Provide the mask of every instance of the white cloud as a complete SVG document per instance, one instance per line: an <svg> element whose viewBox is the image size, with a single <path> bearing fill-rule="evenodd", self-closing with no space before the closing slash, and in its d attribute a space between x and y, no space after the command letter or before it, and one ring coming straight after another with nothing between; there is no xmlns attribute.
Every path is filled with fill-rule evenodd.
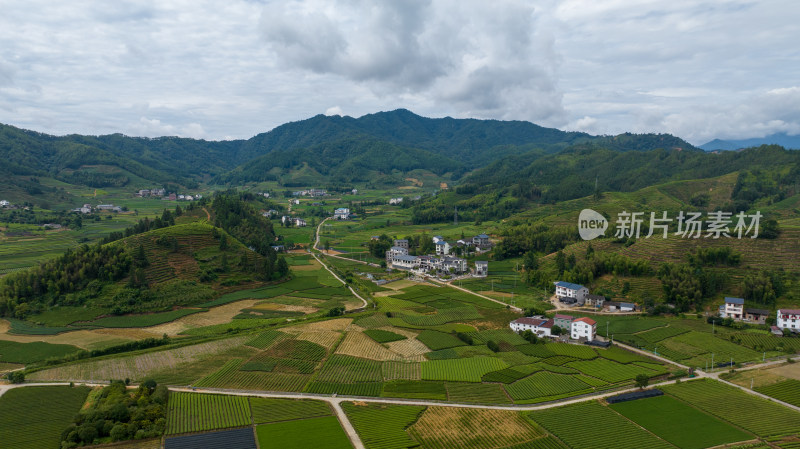
<svg viewBox="0 0 800 449"><path fill-rule="evenodd" d="M52 133L163 133L210 138L245 138L286 122L310 117L321 111L358 115L403 107L424 115L530 120L540 124L597 133L670 132L699 144L716 137L737 138L778 132L799 133L796 41L800 41L800 3L775 0L675 0L541 1L416 0L405 2L369 2L365 0L309 0L273 1L231 0L223 5L210 0L124 1L77 0L65 3L33 0L4 4L0 20L0 122Z"/></svg>
<svg viewBox="0 0 800 449"><path fill-rule="evenodd" d="M339 106L334 106L327 109L326 110L324 114L327 116L343 116L344 114L342 110Z"/></svg>

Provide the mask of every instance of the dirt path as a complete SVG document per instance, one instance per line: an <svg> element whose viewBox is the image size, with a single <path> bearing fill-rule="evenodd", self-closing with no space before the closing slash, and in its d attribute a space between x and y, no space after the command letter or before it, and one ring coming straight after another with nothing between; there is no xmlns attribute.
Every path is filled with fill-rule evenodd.
<svg viewBox="0 0 800 449"><path fill-rule="evenodd" d="M207 210L204 206L202 210L206 213L207 217L207 221L211 222L211 216L208 210Z"/></svg>

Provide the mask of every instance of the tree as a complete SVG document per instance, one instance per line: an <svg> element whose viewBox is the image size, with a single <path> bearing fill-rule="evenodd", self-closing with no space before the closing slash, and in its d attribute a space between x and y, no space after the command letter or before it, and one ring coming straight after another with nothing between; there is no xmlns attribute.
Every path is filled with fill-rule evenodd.
<svg viewBox="0 0 800 449"><path fill-rule="evenodd" d="M500 347L499 346L495 341L491 340L490 339L487 343L487 347L494 352L498 352L500 351Z"/></svg>
<svg viewBox="0 0 800 449"><path fill-rule="evenodd" d="M9 373L6 376L9 382L16 384L23 383L25 380L25 376L24 372L20 371L13 371Z"/></svg>
<svg viewBox="0 0 800 449"><path fill-rule="evenodd" d="M649 384L649 378L650 377L645 374L640 374L636 376L635 381L635 386L641 389L642 389L646 388Z"/></svg>
<svg viewBox="0 0 800 449"><path fill-rule="evenodd" d="M566 259L564 254L563 251L559 250L556 254L556 259L555 257L556 266L560 277L561 274L562 275L566 267Z"/></svg>
<svg viewBox="0 0 800 449"><path fill-rule="evenodd" d="M289 267L284 257L278 257L276 268L279 277L285 277L289 272Z"/></svg>
<svg viewBox="0 0 800 449"><path fill-rule="evenodd" d="M227 235L223 233L220 237L219 245L219 249L223 251L225 251L228 247L228 242Z"/></svg>
<svg viewBox="0 0 800 449"><path fill-rule="evenodd" d="M565 330L560 327L561 326L555 325L551 327L551 334L557 336L561 335L564 331Z"/></svg>

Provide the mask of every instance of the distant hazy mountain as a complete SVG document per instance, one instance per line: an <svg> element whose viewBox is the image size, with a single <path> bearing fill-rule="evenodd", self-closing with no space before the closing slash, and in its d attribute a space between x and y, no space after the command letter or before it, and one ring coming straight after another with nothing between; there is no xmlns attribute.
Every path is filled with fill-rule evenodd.
<svg viewBox="0 0 800 449"><path fill-rule="evenodd" d="M700 146L700 148L706 151L711 151L722 150L727 151L773 144L782 146L787 149L800 149L800 135L794 136L787 135L786 133L777 133L761 138L755 138L736 140L725 140L715 139Z"/></svg>

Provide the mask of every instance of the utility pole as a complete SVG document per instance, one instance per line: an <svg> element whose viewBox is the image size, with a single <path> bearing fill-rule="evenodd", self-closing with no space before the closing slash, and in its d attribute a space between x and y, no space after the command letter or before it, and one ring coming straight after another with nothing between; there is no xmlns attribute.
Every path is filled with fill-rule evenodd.
<svg viewBox="0 0 800 449"><path fill-rule="evenodd" d="M454 225L458 225L458 219L457 210L457 206L454 206Z"/></svg>
<svg viewBox="0 0 800 449"><path fill-rule="evenodd" d="M712 353L711 371L712 370L713 372L714 366L714 353Z"/></svg>

